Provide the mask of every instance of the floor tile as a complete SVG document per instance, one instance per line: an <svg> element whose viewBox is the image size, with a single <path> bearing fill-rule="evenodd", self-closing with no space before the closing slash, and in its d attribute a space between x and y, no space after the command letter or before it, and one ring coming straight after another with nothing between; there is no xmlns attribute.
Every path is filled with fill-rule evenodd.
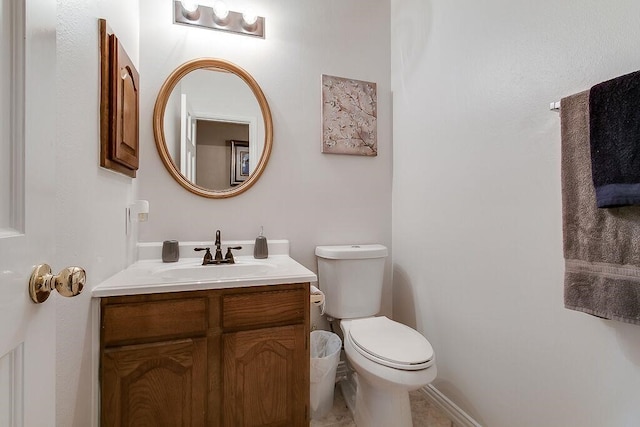
<svg viewBox="0 0 640 427"><path fill-rule="evenodd" d="M410 393L410 398L412 413L414 427L455 427L452 421L440 410L432 404L424 393L418 390ZM339 388L336 388L334 395L334 404L332 410L327 416L320 420L312 420L309 427L356 427Z"/></svg>

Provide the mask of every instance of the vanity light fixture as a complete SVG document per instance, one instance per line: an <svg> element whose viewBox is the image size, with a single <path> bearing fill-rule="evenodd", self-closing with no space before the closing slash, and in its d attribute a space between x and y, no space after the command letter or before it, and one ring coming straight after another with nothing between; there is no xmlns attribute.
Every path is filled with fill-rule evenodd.
<svg viewBox="0 0 640 427"><path fill-rule="evenodd" d="M178 24L195 26L238 34L264 38L265 18L249 12L243 13L229 10L226 4L221 0L216 1L212 7L202 5L193 0L173 0L174 4L174 23Z"/></svg>

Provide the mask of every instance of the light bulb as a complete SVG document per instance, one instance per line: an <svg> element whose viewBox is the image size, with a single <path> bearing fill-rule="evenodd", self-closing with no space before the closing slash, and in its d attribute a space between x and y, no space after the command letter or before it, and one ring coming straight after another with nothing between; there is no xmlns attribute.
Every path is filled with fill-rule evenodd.
<svg viewBox="0 0 640 427"><path fill-rule="evenodd" d="M246 12L242 14L243 20L246 25L250 27L254 26L257 22L258 16L252 12Z"/></svg>
<svg viewBox="0 0 640 427"><path fill-rule="evenodd" d="M195 12L198 8L199 6L197 2L193 0L181 0L181 4L183 9L187 12L191 13Z"/></svg>
<svg viewBox="0 0 640 427"><path fill-rule="evenodd" d="M182 12L184 17L190 20L195 20L199 19L200 15L199 5L197 1L191 0L181 0Z"/></svg>
<svg viewBox="0 0 640 427"><path fill-rule="evenodd" d="M214 3L213 8L214 17L221 21L222 21L226 20L229 14L229 10L225 2L221 0L219 0Z"/></svg>

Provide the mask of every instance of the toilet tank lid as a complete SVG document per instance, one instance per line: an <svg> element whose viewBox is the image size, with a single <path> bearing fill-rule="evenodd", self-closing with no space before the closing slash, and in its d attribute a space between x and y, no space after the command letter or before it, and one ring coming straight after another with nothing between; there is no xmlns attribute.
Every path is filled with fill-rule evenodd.
<svg viewBox="0 0 640 427"><path fill-rule="evenodd" d="M378 244L369 244L367 245L347 245L325 246L317 246L315 252L316 256L328 259L358 259L383 258L388 255L388 251L385 246Z"/></svg>

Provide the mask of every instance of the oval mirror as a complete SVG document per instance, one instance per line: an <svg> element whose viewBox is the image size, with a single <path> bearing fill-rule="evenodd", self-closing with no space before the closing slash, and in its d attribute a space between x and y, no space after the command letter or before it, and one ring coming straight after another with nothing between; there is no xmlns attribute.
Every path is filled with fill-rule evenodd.
<svg viewBox="0 0 640 427"><path fill-rule="evenodd" d="M264 94L252 76L240 67L225 60L210 58L203 58L186 62L174 70L161 87L154 107L153 126L156 145L160 156L166 168L176 181L186 189L203 197L216 198L226 198L241 194L255 183L265 168L271 152L273 134L271 113Z"/></svg>

